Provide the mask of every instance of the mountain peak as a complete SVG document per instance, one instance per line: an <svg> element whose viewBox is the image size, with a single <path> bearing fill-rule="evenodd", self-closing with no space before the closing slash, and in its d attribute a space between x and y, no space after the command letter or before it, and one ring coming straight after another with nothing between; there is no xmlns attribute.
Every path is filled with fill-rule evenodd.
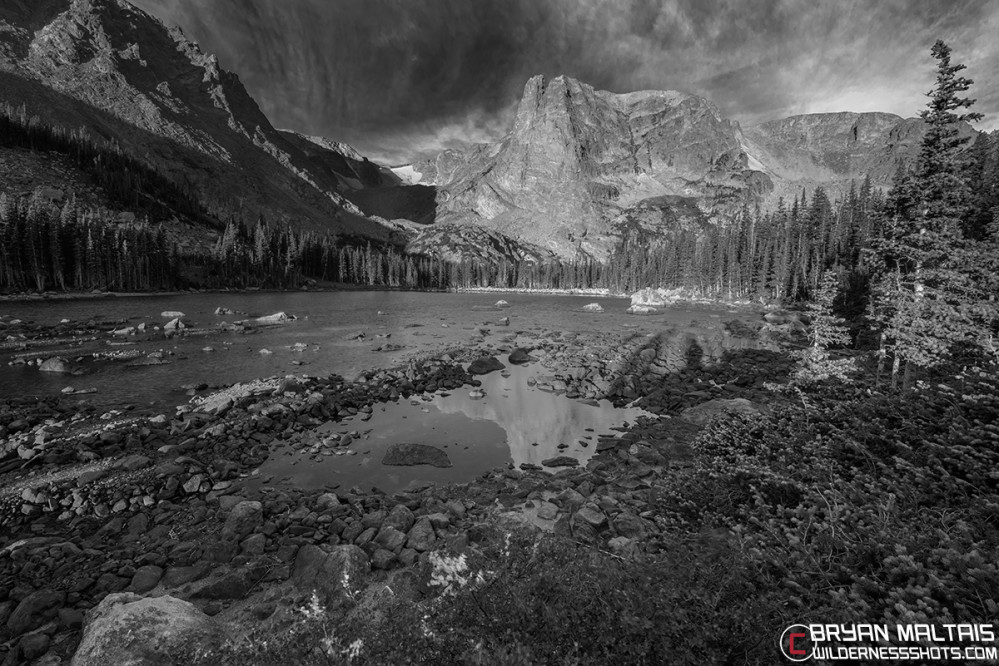
<svg viewBox="0 0 999 666"><path fill-rule="evenodd" d="M539 75L528 79L509 134L493 149L475 149L462 163L450 156L438 160L434 181L448 189L438 216L444 222L473 221L567 257L579 252L605 258L618 239L619 228L640 216L654 229L684 216L661 212L663 208L682 210L698 218L697 206L674 200L676 207L665 203L669 197L702 201L708 211L732 208L744 199L769 187L766 176L749 172L737 128L706 99L678 91L640 91L621 94L603 91L565 75L549 78ZM643 205L652 199L658 202L652 219Z"/></svg>
<svg viewBox="0 0 999 666"><path fill-rule="evenodd" d="M565 75L548 78L540 75L528 79L510 131L502 141L490 147L479 147L462 156L448 153L417 167L424 180L442 188L437 218L441 223L481 225L567 257L581 253L603 258L627 234L654 238L715 223L724 224L746 205L771 206L780 196L789 197L822 184L834 196L870 173L875 186L886 186L898 165L914 159L923 131L922 122L885 113L835 113L794 116L743 129L708 100L686 92L647 90L624 93L603 92Z"/></svg>

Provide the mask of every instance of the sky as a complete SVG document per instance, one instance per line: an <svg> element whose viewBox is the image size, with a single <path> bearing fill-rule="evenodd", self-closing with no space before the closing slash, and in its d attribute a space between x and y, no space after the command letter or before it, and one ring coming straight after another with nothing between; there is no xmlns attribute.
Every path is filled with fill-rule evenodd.
<svg viewBox="0 0 999 666"><path fill-rule="evenodd" d="M433 156L440 150L499 140L508 129L525 82L535 74L572 76L599 89L621 92L649 89L680 90L709 98L728 117L746 126L795 114L840 111L886 111L910 118L926 105L925 93L933 87L935 66L929 49L938 37L953 47L953 61L967 64L976 111L986 114L978 129L999 129L999 0L130 0L171 25L178 25L207 52L218 54L222 66L237 73L276 127L347 141L375 161L393 166Z"/></svg>

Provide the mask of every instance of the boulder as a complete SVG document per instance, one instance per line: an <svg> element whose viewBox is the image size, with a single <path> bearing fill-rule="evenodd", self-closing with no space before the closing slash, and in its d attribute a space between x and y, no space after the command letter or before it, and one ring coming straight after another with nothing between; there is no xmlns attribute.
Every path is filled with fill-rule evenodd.
<svg viewBox="0 0 999 666"><path fill-rule="evenodd" d="M500 300L496 302L495 307L508 307L509 305L510 304L506 301L504 300Z"/></svg>
<svg viewBox="0 0 999 666"><path fill-rule="evenodd" d="M436 536L431 521L428 517L424 516L417 521L409 532L405 547L421 552L425 552L431 550L434 545Z"/></svg>
<svg viewBox="0 0 999 666"><path fill-rule="evenodd" d="M171 332L183 330L186 327L179 317L171 320L164 325L164 331Z"/></svg>
<svg viewBox="0 0 999 666"><path fill-rule="evenodd" d="M533 359L529 354L529 350L525 348L515 348L509 355L508 359L511 364L519 365L527 363Z"/></svg>
<svg viewBox="0 0 999 666"><path fill-rule="evenodd" d="M674 289L654 288L648 287L638 291L631 295L631 301L632 307L639 306L659 308L668 306L683 298L684 292L681 288Z"/></svg>
<svg viewBox="0 0 999 666"><path fill-rule="evenodd" d="M558 516L559 508L554 504L543 500L539 505L537 513L538 518L546 520L555 520Z"/></svg>
<svg viewBox="0 0 999 666"><path fill-rule="evenodd" d="M252 320L252 323L259 325L271 325L280 324L295 319L294 315L289 315L284 312L279 312L274 314L257 318Z"/></svg>
<svg viewBox="0 0 999 666"><path fill-rule="evenodd" d="M407 542L407 534L398 530L394 527L390 525L383 525L374 538L373 541L392 553L398 553Z"/></svg>
<svg viewBox="0 0 999 666"><path fill-rule="evenodd" d="M159 664L173 664L176 657L193 646L212 646L220 641L220 632L217 623L191 603L169 596L154 598L143 598L131 593L110 594L87 614L81 642L71 662L71 666L104 666L111 663L120 666L143 666Z"/></svg>
<svg viewBox="0 0 999 666"><path fill-rule="evenodd" d="M402 504L397 504L387 515L382 524L391 526L402 532L409 532L415 521L415 517L413 513L409 508Z"/></svg>
<svg viewBox="0 0 999 666"><path fill-rule="evenodd" d="M299 549L295 561L291 579L295 586L307 594L315 592L323 603L329 604L358 589L364 577L370 570L369 558L362 549L354 545L338 545L326 551L312 544L308 544Z"/></svg>
<svg viewBox="0 0 999 666"><path fill-rule="evenodd" d="M607 519L604 514L592 507L584 506L575 513L574 520L575 524L585 523L598 530L602 529L607 523Z"/></svg>
<svg viewBox="0 0 999 666"><path fill-rule="evenodd" d="M337 495L333 493L324 493L317 498L317 510L320 511L339 506L341 503Z"/></svg>
<svg viewBox="0 0 999 666"><path fill-rule="evenodd" d="M148 592L156 587L163 576L163 568L152 565L146 565L137 569L132 579L130 586L130 591L140 594Z"/></svg>
<svg viewBox="0 0 999 666"><path fill-rule="evenodd" d="M44 655L48 650L51 640L49 636L41 632L37 632L24 636L18 644L22 656L26 661L30 662Z"/></svg>
<svg viewBox="0 0 999 666"><path fill-rule="evenodd" d="M53 357L45 361L39 366L39 370L43 372L48 372L64 374L82 374L82 370L76 365L64 358L60 357Z"/></svg>
<svg viewBox="0 0 999 666"><path fill-rule="evenodd" d="M428 465L445 468L453 466L445 451L429 445L409 443L392 444L387 451L382 461L383 465L403 466Z"/></svg>
<svg viewBox="0 0 999 666"><path fill-rule="evenodd" d="M734 399L717 399L708 401L685 410L680 414L680 419L696 425L704 425L717 416L733 413L752 415L761 413L759 408L751 402L743 398Z"/></svg>
<svg viewBox="0 0 999 666"><path fill-rule="evenodd" d="M252 533L256 527L263 523L263 509L260 501L242 501L235 505L227 518L222 530L223 537L230 538L242 539Z"/></svg>
<svg viewBox="0 0 999 666"><path fill-rule="evenodd" d="M604 312L603 307L598 303L591 303L583 306L582 310L587 312L600 313Z"/></svg>
<svg viewBox="0 0 999 666"><path fill-rule="evenodd" d="M177 311L165 311L161 313L161 317L168 319L181 319L186 316L183 312Z"/></svg>
<svg viewBox="0 0 999 666"><path fill-rule="evenodd" d="M220 306L215 309L214 314L218 316L223 316L235 314L233 310L229 308Z"/></svg>
<svg viewBox="0 0 999 666"><path fill-rule="evenodd" d="M470 364L468 370L469 374L474 375L485 375L498 370L502 370L506 367L494 356L485 356L477 359Z"/></svg>
<svg viewBox="0 0 999 666"><path fill-rule="evenodd" d="M60 605L65 601L65 593L60 591L44 589L33 592L20 601L7 620L7 628L12 636L18 636L32 629L39 624L39 615L47 610Z"/></svg>
<svg viewBox="0 0 999 666"><path fill-rule="evenodd" d="M633 305L628 308L626 312L630 314L635 314L644 315L655 314L659 311L656 308L648 306L640 305Z"/></svg>

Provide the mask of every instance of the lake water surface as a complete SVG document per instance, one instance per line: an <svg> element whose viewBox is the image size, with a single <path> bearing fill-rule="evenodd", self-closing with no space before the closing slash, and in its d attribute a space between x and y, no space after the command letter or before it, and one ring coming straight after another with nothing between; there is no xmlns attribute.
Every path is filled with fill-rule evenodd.
<svg viewBox="0 0 999 666"><path fill-rule="evenodd" d="M129 325L164 326L166 311L184 312L189 335L167 339L162 332L89 341L0 352L0 396L48 396L69 387L98 390L79 397L103 408L133 406L137 412L164 413L190 400L184 385L224 386L261 377L291 374L324 376L334 372L351 379L367 369L397 365L412 355L476 342L477 346L506 346L503 339L519 331L558 337L565 333L653 333L669 328L719 331L722 319L755 316L717 306L685 304L651 316L627 316L628 299L516 294L346 291L221 293L0 303L0 316L47 324L69 321L120 320ZM570 455L584 464L596 451L598 439L646 414L639 409L614 408L607 400L592 405L542 390L527 381L544 369L537 363L483 376L484 398L471 398L469 388L376 406L370 420L350 419L317 427L304 444L276 451L253 478L260 482L287 483L304 487L377 487L389 493L418 483L463 482L503 464L538 463L559 455ZM129 367L122 361L85 361L86 375L70 376L41 372L34 366L6 364L18 354L40 352L76 360L103 351L163 352L164 365ZM385 466L381 462L387 449L394 443L427 444L445 450L453 466L448 468ZM219 330L219 324L277 312L296 316L293 321L243 334ZM581 307L597 300L605 310L601 313L584 312ZM329 446L349 432L353 440L348 447ZM234 310L236 315L214 315L219 306ZM378 351L384 345L399 345L400 350ZM508 316L509 326L498 323Z"/></svg>
<svg viewBox="0 0 999 666"><path fill-rule="evenodd" d="M273 292L219 293L0 303L0 315L49 325L60 321L123 320L129 325L164 325L163 311L183 311L188 326L208 332L168 340L158 333L122 338L114 346L106 338L82 344L0 351L0 396L53 395L66 387L98 389L96 394L80 396L102 407L128 404L161 409L188 401L181 386L205 383L217 387L261 377L290 374L327 375L334 372L350 379L369 368L394 366L415 353L465 344L485 326L498 337L520 330L538 331L619 332L629 326L639 330L659 330L666 326L735 316L718 307L685 305L651 317L627 316L628 299L512 294L349 291L345 292ZM7 365L16 353L45 351L71 358L102 352L135 349L145 354L163 350L165 365L127 367L123 362L87 363L87 375L73 376L39 372L36 367ZM284 325L262 328L251 334L219 333L218 324L281 311L299 318ZM604 307L604 313L582 312L582 305L596 301ZM213 312L221 305L241 314L217 317ZM374 351L389 344L403 346L399 351ZM510 306L488 310L500 299L506 300ZM496 325L501 317L510 317L510 327ZM364 338L347 340L361 332Z"/></svg>

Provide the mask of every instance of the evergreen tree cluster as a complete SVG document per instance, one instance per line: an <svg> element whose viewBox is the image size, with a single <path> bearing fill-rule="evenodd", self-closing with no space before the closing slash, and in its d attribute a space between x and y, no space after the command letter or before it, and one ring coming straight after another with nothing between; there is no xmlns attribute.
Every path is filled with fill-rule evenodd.
<svg viewBox="0 0 999 666"><path fill-rule="evenodd" d="M606 287L628 293L650 285L680 287L709 298L746 299L764 302L805 300L816 291L826 270L835 267L852 271L860 266L861 250L873 236L879 233L885 197L866 178L859 187L852 185L844 199L832 202L823 187L818 187L810 195L804 191L789 205L781 198L774 211L764 214L744 208L732 223L726 226L713 226L705 230L682 230L661 239L627 239L615 253L604 272Z"/></svg>
<svg viewBox="0 0 999 666"><path fill-rule="evenodd" d="M361 286L441 290L477 287L523 288L527 289L597 287L605 283L607 266L592 260L569 262L556 261L536 262L495 261L466 258L456 261L430 255L405 253L390 245L361 244L334 234L295 230L285 225L272 225L260 218L253 227L237 222L230 222L210 253L188 259L205 268L210 287L294 287L309 279Z"/></svg>
<svg viewBox="0 0 999 666"><path fill-rule="evenodd" d="M179 269L176 251L162 229L157 230L145 223L121 224L114 212L79 206L71 194L61 206L51 203L38 188L31 196L19 197L0 192L0 291L11 292L30 290L88 290L141 291L171 289L179 283Z"/></svg>

